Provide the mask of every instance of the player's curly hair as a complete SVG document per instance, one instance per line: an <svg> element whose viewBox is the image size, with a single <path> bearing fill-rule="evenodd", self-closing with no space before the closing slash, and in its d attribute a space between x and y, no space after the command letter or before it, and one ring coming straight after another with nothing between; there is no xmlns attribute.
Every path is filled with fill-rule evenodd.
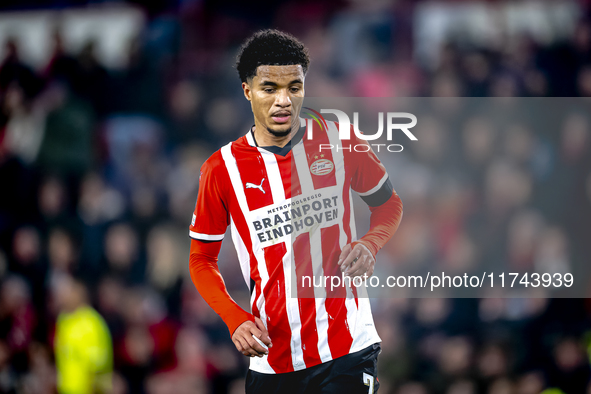
<svg viewBox="0 0 591 394"><path fill-rule="evenodd" d="M241 47L237 57L236 65L241 81L245 82L256 75L257 67L261 65L301 65L305 74L308 68L310 60L308 50L303 43L290 34L274 29L265 29L257 32L247 39Z"/></svg>

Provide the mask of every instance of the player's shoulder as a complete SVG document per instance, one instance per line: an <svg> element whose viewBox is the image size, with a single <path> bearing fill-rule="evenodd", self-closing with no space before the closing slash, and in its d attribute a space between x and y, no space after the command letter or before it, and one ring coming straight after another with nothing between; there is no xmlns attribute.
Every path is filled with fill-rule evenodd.
<svg viewBox="0 0 591 394"><path fill-rule="evenodd" d="M245 137L243 136L236 140L228 143L220 148L211 155L203 164L201 168L202 173L206 172L210 172L215 173L221 170L225 170L224 151L228 150L227 151L231 150L232 146L237 147L248 146L248 144Z"/></svg>
<svg viewBox="0 0 591 394"><path fill-rule="evenodd" d="M223 156L222 158L221 148L220 148L209 156L202 165L201 170L202 172L206 171L211 172L209 171L214 171L219 167L224 165Z"/></svg>

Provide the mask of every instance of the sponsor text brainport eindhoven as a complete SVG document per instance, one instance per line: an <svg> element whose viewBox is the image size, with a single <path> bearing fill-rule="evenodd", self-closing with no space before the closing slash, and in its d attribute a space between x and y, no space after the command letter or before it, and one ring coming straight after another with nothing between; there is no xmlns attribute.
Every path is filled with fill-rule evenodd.
<svg viewBox="0 0 591 394"><path fill-rule="evenodd" d="M337 195L330 198L322 198L321 192L317 194L283 204L277 207L267 210L268 217L253 221L253 225L260 242L271 241L291 234L304 232L317 225L338 220Z"/></svg>

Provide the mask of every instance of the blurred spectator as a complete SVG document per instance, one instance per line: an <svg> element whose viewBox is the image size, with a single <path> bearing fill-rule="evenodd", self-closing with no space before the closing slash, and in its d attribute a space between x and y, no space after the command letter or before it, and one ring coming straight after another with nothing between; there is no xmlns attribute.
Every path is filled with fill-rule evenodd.
<svg viewBox="0 0 591 394"><path fill-rule="evenodd" d="M5 57L0 66L0 90L5 91L11 84L15 83L21 87L25 96L29 98L33 97L41 90L41 84L40 80L33 70L22 62L20 58L18 41L14 38L9 38L5 43Z"/></svg>
<svg viewBox="0 0 591 394"><path fill-rule="evenodd" d="M94 115L90 106L84 102L74 98L63 85L54 84L46 94L50 95L50 99L54 107L47 117L45 134L36 163L46 172L54 172L66 176L80 177L89 169L92 158L91 143L92 145L93 119Z"/></svg>
<svg viewBox="0 0 591 394"><path fill-rule="evenodd" d="M71 82L73 91L92 105L93 109L99 114L103 115L108 107L108 94L110 89L107 71L101 64L97 56L96 51L97 43L90 38L83 46L76 59L77 66L74 74L74 78Z"/></svg>
<svg viewBox="0 0 591 394"><path fill-rule="evenodd" d="M19 372L26 370L27 364L27 348L31 341L33 332L35 325L36 315L31 300L30 290L27 283L20 277L12 276L4 280L0 289L0 337L4 339L11 355L10 361L12 366Z"/></svg>
<svg viewBox="0 0 591 394"><path fill-rule="evenodd" d="M39 232L33 227L21 227L15 232L13 240L12 261L9 267L12 272L21 276L25 279L31 287L33 303L38 311L44 310L46 293L45 289L48 266L42 255L42 241Z"/></svg>
<svg viewBox="0 0 591 394"><path fill-rule="evenodd" d="M5 127L3 144L7 150L27 164L33 163L37 158L45 133L46 110L40 100L36 100L27 96L22 86L16 82L12 82L6 89L4 97L4 111L8 116L8 120Z"/></svg>
<svg viewBox="0 0 591 394"><path fill-rule="evenodd" d="M78 268L78 252L73 235L63 228L56 227L52 229L48 236L47 246L48 250L47 251L50 269L50 282L64 275L74 273Z"/></svg>
<svg viewBox="0 0 591 394"><path fill-rule="evenodd" d="M10 350L4 341L0 341L0 389L4 392L8 393L15 392L16 388L16 381L17 381L15 372L11 363L11 352Z"/></svg>
<svg viewBox="0 0 591 394"><path fill-rule="evenodd" d="M169 93L169 104L171 115L171 120L170 131L168 137L171 146L181 146L186 143L194 141L196 137L202 138L207 140L213 137L204 132L203 115L204 99L202 89L194 82L190 80L183 80L173 85Z"/></svg>
<svg viewBox="0 0 591 394"><path fill-rule="evenodd" d="M585 357L585 353L580 343L574 338L565 338L558 341L555 345L553 351L553 365L548 378L550 386L559 388L567 393L572 392L585 392L589 382L589 365Z"/></svg>
<svg viewBox="0 0 591 394"><path fill-rule="evenodd" d="M168 309L173 316L180 317L180 295L185 268L186 258L186 248L179 242L183 234L177 231L173 226L157 226L152 229L148 235L146 242L147 246L147 282L164 297L167 302Z"/></svg>
<svg viewBox="0 0 591 394"><path fill-rule="evenodd" d="M53 31L52 38L53 50L44 73L45 78L50 81L56 81L64 83L71 87L76 83L72 81L76 77L78 70L78 64L75 58L68 53L66 49L63 35L61 29L57 28Z"/></svg>
<svg viewBox="0 0 591 394"><path fill-rule="evenodd" d="M139 257L139 240L136 232L130 225L123 223L112 225L106 232L104 248L106 263L103 268L106 272L110 272L112 275L126 284L136 284L142 280L143 274L143 268L140 264Z"/></svg>
<svg viewBox="0 0 591 394"><path fill-rule="evenodd" d="M111 391L112 385L113 351L111 337L103 318L89 305L87 290L83 283L70 276L64 276L51 287L60 313L58 317L54 342L57 374L57 389L59 393L107 393Z"/></svg>

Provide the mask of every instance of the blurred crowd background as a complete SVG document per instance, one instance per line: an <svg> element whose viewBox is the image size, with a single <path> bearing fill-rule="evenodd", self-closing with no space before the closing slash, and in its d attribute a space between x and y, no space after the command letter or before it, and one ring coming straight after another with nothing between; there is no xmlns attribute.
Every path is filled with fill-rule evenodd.
<svg viewBox="0 0 591 394"><path fill-rule="evenodd" d="M104 318L111 336L114 364L113 393L242 393L248 360L236 351L224 324L199 296L188 275L188 227L196 198L200 166L213 151L247 132L253 120L233 66L238 45L255 30L272 26L295 34L311 49L312 63L306 82L306 95L321 97L582 97L591 96L591 25L589 1L555 1L268 1L256 2L199 0L153 1L68 1L2 0L0 10L0 393L48 393L56 391L54 343L58 316L73 305L88 303ZM539 133L535 126L543 113L529 114L534 123L508 122L504 126L475 117L463 118L453 127L442 127L435 118L427 119L416 132L420 142L387 159L394 186L404 202L404 220L394 240L378 255L380 268L436 264L460 270L476 262L520 271L565 272L588 263L591 255L591 164L589 110L582 106L558 121L549 132ZM417 299L373 299L374 315L383 343L379 360L381 392L400 394L489 394L590 393L591 304L586 299L502 298L464 299L433 298ZM231 242L224 242L219 264L231 294L246 308L249 299ZM63 291L72 278L84 286L76 291Z"/></svg>

